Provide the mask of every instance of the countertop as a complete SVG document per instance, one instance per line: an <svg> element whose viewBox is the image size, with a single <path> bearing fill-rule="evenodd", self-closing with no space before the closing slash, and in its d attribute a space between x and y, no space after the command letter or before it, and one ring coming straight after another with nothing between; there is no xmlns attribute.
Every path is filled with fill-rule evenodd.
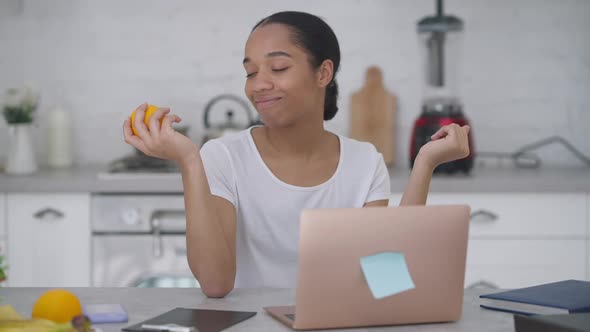
<svg viewBox="0 0 590 332"><path fill-rule="evenodd" d="M101 193L183 193L181 178L179 173L106 174L107 165L87 165L63 169L42 169L33 175L10 175L0 172L0 192L78 192ZM510 166L495 167L491 166L478 166L473 169L470 175L459 174L455 175L435 174L431 183L430 192L452 193L471 192L493 193L522 192L577 193L575 192L590 193L590 167L565 167L559 168L546 166L536 169L521 169ZM394 168L389 170L391 181L391 193L400 193L404 191L410 173L410 169Z"/></svg>
<svg viewBox="0 0 590 332"><path fill-rule="evenodd" d="M285 305L293 304L295 300L295 291L291 289L235 289L224 299L211 299L204 296L199 289L161 288L67 288L77 295L83 304L120 303L129 314L129 322L121 324L100 324L94 325L105 332L119 331L124 327L135 324L168 311L176 307L223 310L254 311L258 312L255 316L226 330L229 331L291 331L266 313L262 308L266 306ZM453 331L479 331L483 332L502 331L514 331L513 322L513 315L506 313L491 311L479 308L478 297L482 292L477 290L466 290L464 297L463 312L462 318L456 322L436 324L426 324L389 327L361 328L329 331L397 331L404 332L415 331L432 332ZM29 318L35 300L47 289L43 288L0 288L0 296L4 299L3 303L12 305L22 315Z"/></svg>

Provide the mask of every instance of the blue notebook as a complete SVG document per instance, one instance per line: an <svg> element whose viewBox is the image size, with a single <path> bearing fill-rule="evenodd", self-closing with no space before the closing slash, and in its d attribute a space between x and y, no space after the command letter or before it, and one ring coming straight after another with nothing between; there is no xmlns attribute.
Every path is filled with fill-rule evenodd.
<svg viewBox="0 0 590 332"><path fill-rule="evenodd" d="M496 293L481 295L481 301L480 305L482 308L507 312L525 315L535 315L562 314L584 312L590 312L590 282L586 281L572 280L563 281Z"/></svg>

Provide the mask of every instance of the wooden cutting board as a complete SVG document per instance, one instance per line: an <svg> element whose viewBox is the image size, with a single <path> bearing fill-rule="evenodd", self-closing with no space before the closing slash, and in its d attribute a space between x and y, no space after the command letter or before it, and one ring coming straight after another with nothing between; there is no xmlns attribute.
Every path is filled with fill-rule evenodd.
<svg viewBox="0 0 590 332"><path fill-rule="evenodd" d="M361 89L353 93L350 100L350 124L349 135L351 138L372 143L383 156L387 166L392 166L394 163L396 137L395 132L396 104L396 97L384 88L381 70L375 66L367 68L365 84Z"/></svg>

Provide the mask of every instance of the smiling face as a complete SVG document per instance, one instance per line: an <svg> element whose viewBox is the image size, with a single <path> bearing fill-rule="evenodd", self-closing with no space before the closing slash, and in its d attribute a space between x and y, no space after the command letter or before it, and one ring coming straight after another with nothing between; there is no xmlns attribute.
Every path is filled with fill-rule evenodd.
<svg viewBox="0 0 590 332"><path fill-rule="evenodd" d="M311 65L308 54L300 47L293 42L291 30L284 24L268 24L256 28L250 35L245 47L244 67L247 75L245 87L245 93L260 115L266 126L271 127L287 127L303 120L315 121L316 118L323 122L323 111L325 88L327 84L325 70L315 70Z"/></svg>

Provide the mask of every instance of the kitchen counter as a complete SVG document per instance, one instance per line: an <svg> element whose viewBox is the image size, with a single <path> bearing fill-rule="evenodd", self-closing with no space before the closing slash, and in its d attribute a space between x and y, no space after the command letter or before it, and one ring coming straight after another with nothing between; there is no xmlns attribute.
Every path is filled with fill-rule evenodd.
<svg viewBox="0 0 590 332"><path fill-rule="evenodd" d="M265 313L262 307L268 306L293 304L295 299L295 291L290 289L236 289L224 299L210 299L205 297L199 289L141 288L69 288L80 300L84 304L119 303L125 308L129 316L129 322L122 324L106 324L94 325L105 332L119 331L124 327L135 324L168 311L176 307L224 310L251 311L258 312L255 316L226 330L229 331L292 331ZM358 328L332 331L398 331L402 332L413 331L470 331L480 331L484 332L501 331L513 331L513 316L509 314L481 309L478 304L478 296L483 292L475 290L466 290L464 299L462 320L450 323L411 325L392 327ZM29 318L35 300L47 289L41 288L0 288L0 296L4 299L3 303L12 305L20 314Z"/></svg>
<svg viewBox="0 0 590 332"><path fill-rule="evenodd" d="M33 175L21 175L17 176L0 173L0 192L79 192L102 193L182 193L182 187L181 176L177 173L143 174L105 174L106 165L90 165L59 170L43 169ZM590 167L578 167L560 168L542 167L538 169L520 169L510 166L498 167L487 166L474 168L471 175L447 175L443 174L434 176L430 188L430 192L471 192L492 193L496 192L533 193L546 192L555 193L590 192ZM402 193L409 177L410 170L401 168L397 169L390 169L392 193Z"/></svg>

